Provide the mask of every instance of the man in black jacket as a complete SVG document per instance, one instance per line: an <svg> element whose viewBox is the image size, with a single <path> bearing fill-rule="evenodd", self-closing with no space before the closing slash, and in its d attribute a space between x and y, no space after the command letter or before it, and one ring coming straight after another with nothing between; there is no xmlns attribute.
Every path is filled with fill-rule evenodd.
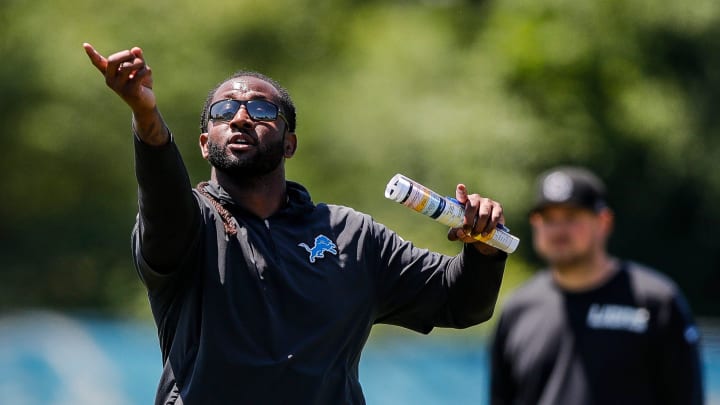
<svg viewBox="0 0 720 405"><path fill-rule="evenodd" d="M538 180L538 196L530 217L536 251L549 264L549 270L541 272L514 293L504 306L492 346L491 403L522 405L654 404L697 405L703 402L701 370L698 346L699 335L684 297L672 281L659 273L641 265L610 256L605 249L612 228L613 216L606 201L604 184L592 173L580 167L559 167L543 174Z"/></svg>
<svg viewBox="0 0 720 405"><path fill-rule="evenodd" d="M454 258L417 248L368 216L343 206L313 203L305 187L285 179L285 160L293 156L297 145L295 108L286 90L270 78L255 72L239 72L210 91L201 119L200 150L212 166L210 181L191 188L183 161L158 110L152 87L151 72L139 47L119 52L105 58L85 43L86 52L107 83L132 109L137 180L139 187L139 211L133 237L133 254L138 272L148 291L152 311L157 325L164 366L155 404L364 404L364 399L358 379L358 362L373 323L395 324L428 334L434 326L463 328L488 320L493 311L507 255L471 238L479 233L487 233L504 221L501 204L468 192L458 184L455 197L466 206L465 226L450 230L448 237L465 243L461 252Z"/></svg>

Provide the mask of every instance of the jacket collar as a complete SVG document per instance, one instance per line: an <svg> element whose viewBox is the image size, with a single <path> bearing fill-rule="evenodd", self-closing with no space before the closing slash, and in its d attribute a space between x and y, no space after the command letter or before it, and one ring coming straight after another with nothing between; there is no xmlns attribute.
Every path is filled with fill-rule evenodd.
<svg viewBox="0 0 720 405"><path fill-rule="evenodd" d="M300 184L292 181L286 181L286 190L288 198L287 203L274 215L283 214L294 214L312 211L315 207L310 195L306 188ZM203 189L224 206L230 209L243 210L240 206L236 204L230 195L217 183L211 180L206 183Z"/></svg>

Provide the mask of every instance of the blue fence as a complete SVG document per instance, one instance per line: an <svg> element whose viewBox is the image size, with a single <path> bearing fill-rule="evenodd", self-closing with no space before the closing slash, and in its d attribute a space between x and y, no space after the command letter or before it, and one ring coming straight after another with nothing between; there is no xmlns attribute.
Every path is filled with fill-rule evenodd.
<svg viewBox="0 0 720 405"><path fill-rule="evenodd" d="M64 404L151 405L161 368L161 361L154 328L150 325L142 323L81 317L39 311L0 315L0 403L9 405ZM363 355L360 368L360 376L368 404L374 405L433 404L487 404L487 358L484 343L466 333L458 332L451 335L444 334L424 336L410 333L371 339ZM702 322L704 371L708 404L720 404L720 327L709 322Z"/></svg>

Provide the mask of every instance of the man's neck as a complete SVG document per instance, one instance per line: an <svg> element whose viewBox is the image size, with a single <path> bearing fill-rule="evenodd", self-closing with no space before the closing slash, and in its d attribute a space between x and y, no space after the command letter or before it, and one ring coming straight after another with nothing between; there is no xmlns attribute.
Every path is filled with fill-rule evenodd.
<svg viewBox="0 0 720 405"><path fill-rule="evenodd" d="M246 210L263 219L268 218L280 209L286 203L286 183L284 173L284 168L281 166L274 171L262 176L240 180L223 172L213 169L211 176L212 180L216 181L231 197L236 204Z"/></svg>
<svg viewBox="0 0 720 405"><path fill-rule="evenodd" d="M601 286L615 274L619 267L617 259L610 257L604 252L588 259L588 260L570 265L552 267L552 274L555 281L560 287L566 290L578 292L590 290Z"/></svg>

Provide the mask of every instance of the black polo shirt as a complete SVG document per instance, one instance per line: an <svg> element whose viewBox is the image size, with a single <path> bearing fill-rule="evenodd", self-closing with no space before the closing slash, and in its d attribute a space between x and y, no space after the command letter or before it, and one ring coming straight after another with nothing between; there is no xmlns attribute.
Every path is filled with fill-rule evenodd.
<svg viewBox="0 0 720 405"><path fill-rule="evenodd" d="M504 306L492 345L491 400L492 405L509 404L555 405L568 404L634 404L659 404L694 405L702 403L702 380L698 345L699 335L686 302L676 286L666 277L653 270L627 261L614 276L600 287L584 292L566 292L556 284L548 271L542 272L516 291Z"/></svg>

